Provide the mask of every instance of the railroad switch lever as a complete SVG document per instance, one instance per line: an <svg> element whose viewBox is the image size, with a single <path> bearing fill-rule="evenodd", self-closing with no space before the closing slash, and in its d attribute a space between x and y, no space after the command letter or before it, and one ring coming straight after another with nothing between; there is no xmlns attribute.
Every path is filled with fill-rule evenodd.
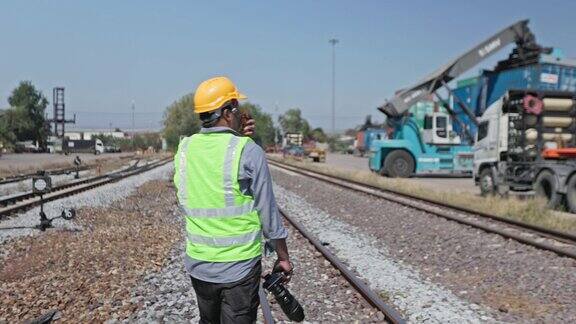
<svg viewBox="0 0 576 324"><path fill-rule="evenodd" d="M67 208L63 209L61 215L49 219L44 211L44 203L43 196L41 193L40 198L41 200L39 216L40 216L40 224L36 225L35 228L44 231L48 228L52 228L52 221L56 219L61 218L67 220L71 220L75 218L76 212L74 208Z"/></svg>
<svg viewBox="0 0 576 324"><path fill-rule="evenodd" d="M79 173L80 167L82 163L82 161L79 156L76 156L73 162L75 166L76 170L76 173L74 177L75 179L79 179L80 178Z"/></svg>

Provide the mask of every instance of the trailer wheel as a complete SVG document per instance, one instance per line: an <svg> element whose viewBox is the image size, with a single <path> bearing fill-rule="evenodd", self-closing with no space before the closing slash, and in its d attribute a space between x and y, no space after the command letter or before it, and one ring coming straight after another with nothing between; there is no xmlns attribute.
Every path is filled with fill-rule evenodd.
<svg viewBox="0 0 576 324"><path fill-rule="evenodd" d="M566 196L566 200L567 206L570 212L575 213L576 213L576 174L573 174L569 180L568 183Z"/></svg>
<svg viewBox="0 0 576 324"><path fill-rule="evenodd" d="M558 185L557 180L553 173L551 171L545 170L540 173L537 177L534 184L534 190L537 196L542 197L546 199L548 208L554 208L558 207L562 199L562 195L557 192Z"/></svg>
<svg viewBox="0 0 576 324"><path fill-rule="evenodd" d="M494 179L491 168L484 168L481 172L479 178L479 185L482 197L483 196L490 196L495 195L496 191L495 179Z"/></svg>
<svg viewBox="0 0 576 324"><path fill-rule="evenodd" d="M384 167L385 172L388 176L392 177L407 178L411 176L414 171L415 162L411 155L407 152L403 150L395 150L388 154L385 160Z"/></svg>

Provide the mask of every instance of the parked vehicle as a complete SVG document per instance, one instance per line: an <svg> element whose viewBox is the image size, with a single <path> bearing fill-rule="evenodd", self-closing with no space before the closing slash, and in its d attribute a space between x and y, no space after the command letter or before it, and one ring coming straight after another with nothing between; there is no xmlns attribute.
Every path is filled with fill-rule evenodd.
<svg viewBox="0 0 576 324"><path fill-rule="evenodd" d="M113 145L106 145L108 146L104 146L104 152L109 153L120 153L121 151L120 147Z"/></svg>
<svg viewBox="0 0 576 324"><path fill-rule="evenodd" d="M86 140L74 140L64 139L62 145L62 150L64 154L75 153L92 153L97 155L103 153L104 153L104 145L100 139Z"/></svg>
<svg viewBox="0 0 576 324"><path fill-rule="evenodd" d="M301 146L293 146L286 148L286 153L291 156L298 157L304 157L304 148Z"/></svg>
<svg viewBox="0 0 576 324"><path fill-rule="evenodd" d="M14 149L15 153L38 153L42 152L42 148L40 147L32 141L20 141L15 143L15 147Z"/></svg>
<svg viewBox="0 0 576 324"><path fill-rule="evenodd" d="M510 90L500 99L491 105L480 119L477 141L474 147L474 179L483 195L498 193L505 194L508 190L519 191L534 190L536 194L545 198L549 207L554 208L564 205L570 211L576 213L576 94L572 92L521 90Z"/></svg>

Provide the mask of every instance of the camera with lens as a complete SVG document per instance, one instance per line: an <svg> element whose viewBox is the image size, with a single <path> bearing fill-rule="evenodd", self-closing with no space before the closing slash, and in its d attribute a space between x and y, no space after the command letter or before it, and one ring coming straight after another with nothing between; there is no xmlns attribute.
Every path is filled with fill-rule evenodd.
<svg viewBox="0 0 576 324"><path fill-rule="evenodd" d="M274 271L271 273L264 276L263 288L270 293L272 293L283 311L290 320L297 322L303 321L305 317L304 310L300 304L284 285L285 277L284 273L282 273L278 267L274 267Z"/></svg>

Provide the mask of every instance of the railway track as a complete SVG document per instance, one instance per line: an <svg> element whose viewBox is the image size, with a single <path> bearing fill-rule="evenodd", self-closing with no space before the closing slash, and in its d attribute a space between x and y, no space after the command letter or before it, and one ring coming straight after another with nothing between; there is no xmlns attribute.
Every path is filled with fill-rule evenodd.
<svg viewBox="0 0 576 324"><path fill-rule="evenodd" d="M445 204L413 195L397 192L342 178L327 174L299 168L274 160L269 159L270 165L344 188L352 190L390 201L431 214L482 230L486 232L497 234L509 239L544 250L553 252L561 256L576 259L576 235L549 229L498 216L469 209Z"/></svg>
<svg viewBox="0 0 576 324"><path fill-rule="evenodd" d="M27 174L18 175L2 178L0 178L0 185L18 182L26 180L31 178L38 173L29 173ZM85 171L91 168L87 166L82 166L78 168L75 167L58 169L46 171L49 175L57 175L68 174L73 173L77 171Z"/></svg>
<svg viewBox="0 0 576 324"><path fill-rule="evenodd" d="M51 175L56 175L69 174L73 173L77 171L83 171L91 169L96 167L93 165L84 165L79 167L74 167L62 168L50 170L46 170L47 173ZM31 178L38 174L35 172L33 173L29 173L10 176L0 178L0 185L23 181ZM119 157L120 160L131 159L136 155L132 154L132 155L123 156Z"/></svg>
<svg viewBox="0 0 576 324"><path fill-rule="evenodd" d="M145 165L138 167L131 167L127 169L68 183L57 186L52 188L51 192L44 195L41 200L39 195L29 192L13 196L0 200L0 219L4 218L12 214L26 210L39 205L41 201L48 202L72 195L104 185L118 181L122 179L142 173L163 165L170 162L172 158L164 159Z"/></svg>
<svg viewBox="0 0 576 324"><path fill-rule="evenodd" d="M374 291L372 291L364 281L358 277L335 255L328 249L315 237L309 232L298 222L284 211L280 208L280 213L288 222L296 230L307 240L311 243L318 252L322 254L325 259L329 261L332 266L337 269L340 273L350 284L366 301L369 304L384 315L387 322L397 324L402 324L407 322L399 312L390 305L386 304ZM260 298L263 316L266 324L274 323L274 319L271 308L261 288L260 293Z"/></svg>

